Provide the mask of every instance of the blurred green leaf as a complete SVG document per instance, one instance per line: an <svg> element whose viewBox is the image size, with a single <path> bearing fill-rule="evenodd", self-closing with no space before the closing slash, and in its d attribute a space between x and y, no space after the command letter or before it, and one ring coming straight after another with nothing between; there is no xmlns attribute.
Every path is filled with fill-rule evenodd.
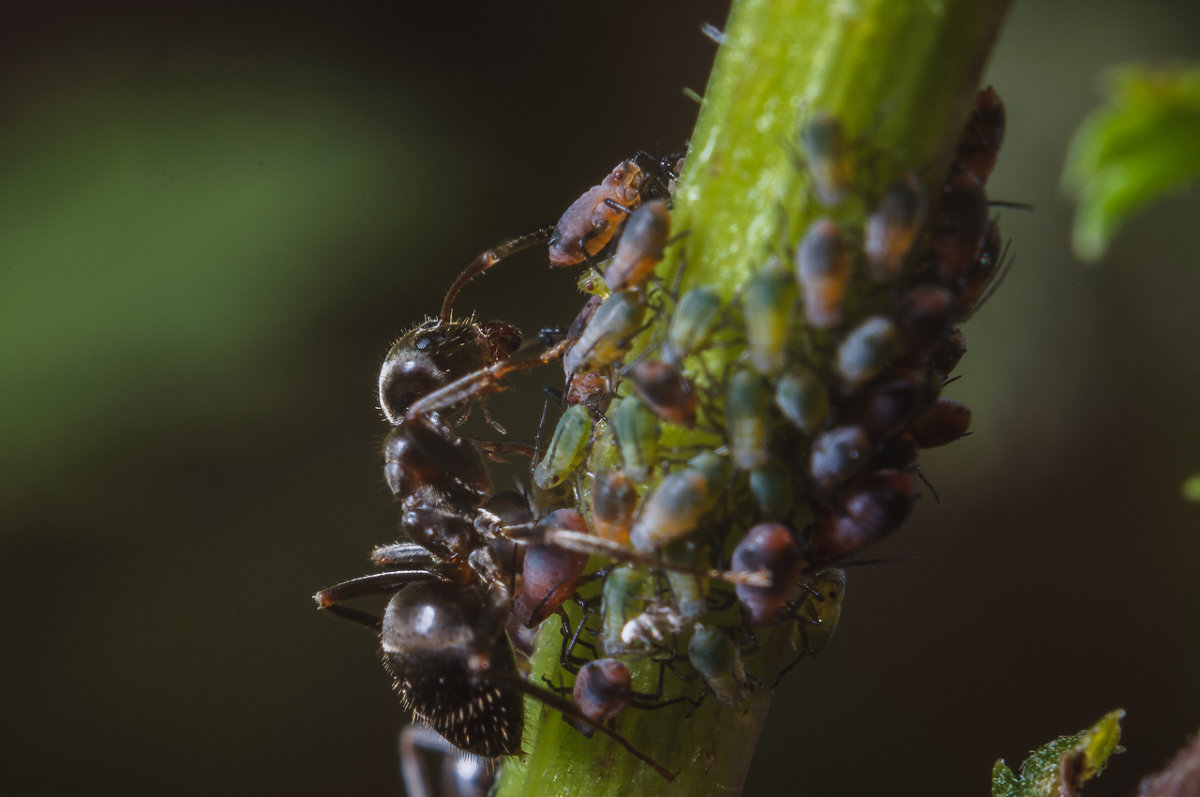
<svg viewBox="0 0 1200 797"><path fill-rule="evenodd" d="M1022 765L1019 777L1000 759L995 763L992 774L992 797L1069 797L1077 794L1083 783L1099 774L1112 754L1119 751L1120 721L1124 716L1124 710L1119 709L1108 713L1091 727L1075 735L1060 737L1033 751Z"/></svg>
<svg viewBox="0 0 1200 797"><path fill-rule="evenodd" d="M1200 474L1195 474L1186 479L1182 487L1182 492L1185 499L1192 502L1196 502L1200 503Z"/></svg>
<svg viewBox="0 0 1200 797"><path fill-rule="evenodd" d="M1070 146L1063 176L1064 190L1076 198L1077 208L1073 236L1073 249L1082 260L1095 261L1103 255L1117 229L1135 212L1167 193L1200 178L1200 66L1149 67L1144 65L1127 65L1111 69L1103 76L1101 91L1108 103L1095 111L1080 125Z"/></svg>

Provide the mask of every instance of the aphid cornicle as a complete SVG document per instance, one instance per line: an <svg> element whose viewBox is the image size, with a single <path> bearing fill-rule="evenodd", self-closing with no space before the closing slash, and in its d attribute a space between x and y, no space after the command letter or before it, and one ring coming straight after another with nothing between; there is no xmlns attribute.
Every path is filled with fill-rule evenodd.
<svg viewBox="0 0 1200 797"><path fill-rule="evenodd" d="M843 237L839 225L831 219L821 218L811 224L795 254L796 277L800 285L805 317L811 327L818 329L829 329L841 321L844 300L853 266L853 249Z"/></svg>

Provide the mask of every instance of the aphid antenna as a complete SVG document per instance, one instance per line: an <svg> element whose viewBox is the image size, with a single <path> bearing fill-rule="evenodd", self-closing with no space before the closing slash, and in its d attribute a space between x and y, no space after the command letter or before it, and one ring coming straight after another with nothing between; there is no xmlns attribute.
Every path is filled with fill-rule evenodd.
<svg viewBox="0 0 1200 797"><path fill-rule="evenodd" d="M931 482L927 479L918 465L914 464L910 466L911 468L918 478L929 490L934 499L936 504L940 504L940 497L936 489Z"/></svg>
<svg viewBox="0 0 1200 797"><path fill-rule="evenodd" d="M1027 211L1031 212L1035 211L1035 207L1032 203L990 199L986 202L990 206Z"/></svg>
<svg viewBox="0 0 1200 797"><path fill-rule="evenodd" d="M518 674L497 670L489 670L487 677L508 686L581 723L609 737L638 759L652 768L666 781L673 782L678 773L672 772L638 749L622 735L616 731L584 715L573 702L549 690L527 681Z"/></svg>
<svg viewBox="0 0 1200 797"><path fill-rule="evenodd" d="M456 279L445 295L438 319L445 322L450 319L452 305L457 296L466 285L477 277L485 273L506 257L538 244L547 242L554 231L554 227L545 227L503 243L478 255Z"/></svg>
<svg viewBox="0 0 1200 797"><path fill-rule="evenodd" d="M969 315L973 317L978 311L993 295L1007 277L1015 260L1015 256L1009 258L1008 256L1011 238L1005 245L1001 253L998 264L998 272L991 282L984 294L980 297L969 311Z"/></svg>

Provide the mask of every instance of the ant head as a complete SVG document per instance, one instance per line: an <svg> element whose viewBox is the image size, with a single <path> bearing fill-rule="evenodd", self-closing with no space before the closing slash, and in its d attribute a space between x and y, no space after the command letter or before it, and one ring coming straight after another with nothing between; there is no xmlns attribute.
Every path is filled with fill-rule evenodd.
<svg viewBox="0 0 1200 797"><path fill-rule="evenodd" d="M412 403L446 384L487 364L493 344L482 327L470 321L442 321L430 319L405 334L394 343L381 368L378 385L380 406L391 425L399 424ZM505 338L496 329L497 342Z"/></svg>

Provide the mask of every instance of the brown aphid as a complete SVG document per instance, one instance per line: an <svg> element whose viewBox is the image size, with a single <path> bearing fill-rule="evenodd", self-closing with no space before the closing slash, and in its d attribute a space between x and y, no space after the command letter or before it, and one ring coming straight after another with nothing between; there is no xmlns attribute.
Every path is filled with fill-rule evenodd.
<svg viewBox="0 0 1200 797"><path fill-rule="evenodd" d="M979 257L970 264L961 280L958 295L959 311L959 321L966 321L975 313L990 294L992 288L997 285L1005 270L1005 252L1000 232L997 225L994 221L989 224Z"/></svg>
<svg viewBox="0 0 1200 797"><path fill-rule="evenodd" d="M590 189L569 206L556 225L549 239L549 259L552 266L568 266L582 263L599 252L611 241L627 218L640 205L642 187L647 178L646 172L630 159L621 163L598 185Z"/></svg>
<svg viewBox="0 0 1200 797"><path fill-rule="evenodd" d="M956 166L972 173L985 184L996 163L1004 139L1006 127L1006 115L1003 102L993 87L989 86L978 92L973 109L958 144L954 161Z"/></svg>
<svg viewBox="0 0 1200 797"><path fill-rule="evenodd" d="M926 412L914 420L905 432L915 445L921 448L932 448L942 446L958 440L966 434L969 428L971 419L971 410L964 403L940 397Z"/></svg>
<svg viewBox="0 0 1200 797"><path fill-rule="evenodd" d="M826 217L815 221L808 229L795 256L797 280L800 284L805 315L811 327L827 330L841 321L844 300L853 264L853 249L845 240L837 223Z"/></svg>
<svg viewBox="0 0 1200 797"><path fill-rule="evenodd" d="M909 370L895 370L871 385L855 404L855 417L873 441L881 441L904 431L911 421L928 406L934 394L927 371Z"/></svg>
<svg viewBox="0 0 1200 797"><path fill-rule="evenodd" d="M898 360L910 365L922 365L943 343L950 332L957 308L954 298L946 288L935 285L921 285L905 293L897 304L894 319L895 327L900 341Z"/></svg>
<svg viewBox="0 0 1200 797"><path fill-rule="evenodd" d="M549 545L531 545L526 549L522 570L522 582L520 590L514 599L512 612L517 622L530 628L535 627L556 611L575 590L586 567L588 554ZM538 524L545 529L563 529L583 533L587 533L587 525L582 515L576 509L560 509L551 513Z"/></svg>
<svg viewBox="0 0 1200 797"><path fill-rule="evenodd" d="M920 183L915 175L910 172L899 178L886 189L880 203L867 217L864 235L864 248L870 273L876 280L891 281L899 276L905 258L911 250L921 230L925 215L925 197Z"/></svg>
<svg viewBox="0 0 1200 797"><path fill-rule="evenodd" d="M639 286L648 278L663 257L663 250L670 233L670 213L665 200L654 200L644 204L631 215L619 240L612 261L605 270L604 277L611 291L625 290Z"/></svg>
<svg viewBox="0 0 1200 797"><path fill-rule="evenodd" d="M840 513L828 515L815 522L808 530L807 553L812 566L819 567L841 560L860 551L896 530L908 518L916 498L912 475L900 470L879 470L864 475L844 489L842 496L842 509Z"/></svg>
<svg viewBox="0 0 1200 797"><path fill-rule="evenodd" d="M573 689L574 699L581 712L595 722L604 722L612 718L628 705L633 696L631 672L626 665L614 658L601 658L586 663L579 669Z"/></svg>
<svg viewBox="0 0 1200 797"><path fill-rule="evenodd" d="M930 364L944 377L949 375L954 369L967 351L964 332L960 328L955 328L950 332L945 341L934 353Z"/></svg>
<svg viewBox="0 0 1200 797"><path fill-rule="evenodd" d="M605 469L594 474L591 494L592 508L592 521L597 537L623 545L628 545L630 527L637 507L638 495L633 483L622 471L611 469Z"/></svg>
<svg viewBox="0 0 1200 797"><path fill-rule="evenodd" d="M752 526L735 548L732 557L732 568L736 571L750 572L766 568L771 577L771 587L760 587L738 584L735 589L748 624L758 626L771 624L777 619L784 604L791 596L806 563L800 545L791 529L781 523L767 522Z"/></svg>
<svg viewBox="0 0 1200 797"><path fill-rule="evenodd" d="M987 196L982 184L974 174L968 171L953 173L945 184L937 213L932 222L929 238L929 246L933 254L939 281L957 295L962 289L964 280L970 267L980 256L989 224Z"/></svg>
<svg viewBox="0 0 1200 797"><path fill-rule="evenodd" d="M690 382L677 367L656 359L642 359L629 368L628 373L636 392L659 417L668 422L687 428L693 428L696 422L696 397Z"/></svg>

